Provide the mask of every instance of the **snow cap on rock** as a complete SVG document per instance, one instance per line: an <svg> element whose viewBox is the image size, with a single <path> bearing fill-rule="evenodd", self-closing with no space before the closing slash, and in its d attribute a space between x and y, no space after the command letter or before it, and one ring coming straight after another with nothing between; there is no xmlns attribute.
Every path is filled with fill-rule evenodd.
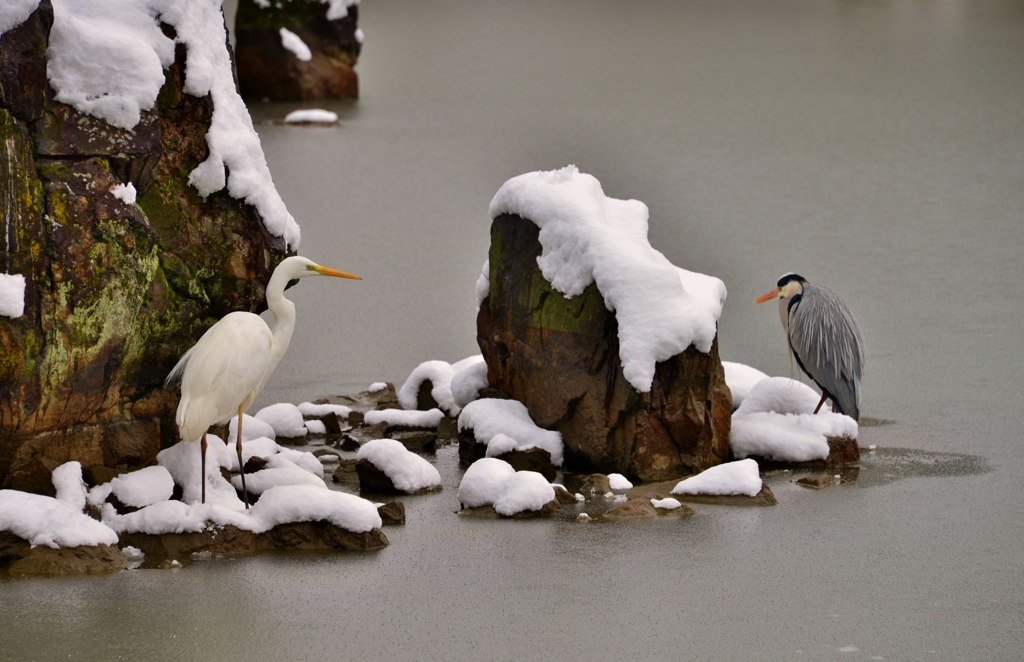
<svg viewBox="0 0 1024 662"><path fill-rule="evenodd" d="M357 459L365 460L389 477L397 490L411 493L423 489L441 486L441 479L438 470L425 459L407 449L401 442L391 439L376 439L363 444L357 454Z"/></svg>
<svg viewBox="0 0 1024 662"><path fill-rule="evenodd" d="M552 465L559 468L563 462L563 443L560 433L542 429L533 422L525 405L515 400L509 400L485 398L474 401L466 405L459 418L458 425L459 432L466 429L473 430L476 441L489 446L493 439L500 434L515 440L520 450L538 447L550 452Z"/></svg>
<svg viewBox="0 0 1024 662"><path fill-rule="evenodd" d="M762 488L762 484L757 463L750 458L718 465L679 482L672 490L670 494L687 495L735 495L756 496Z"/></svg>

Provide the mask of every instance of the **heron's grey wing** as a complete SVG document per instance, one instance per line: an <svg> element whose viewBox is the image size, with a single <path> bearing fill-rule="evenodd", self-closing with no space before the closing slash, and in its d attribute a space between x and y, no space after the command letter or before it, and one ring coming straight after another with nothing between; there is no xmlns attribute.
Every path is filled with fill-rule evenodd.
<svg viewBox="0 0 1024 662"><path fill-rule="evenodd" d="M807 284L800 299L791 307L789 313L789 339L791 347L808 373L820 386L833 395L840 410L855 419L859 418L860 382L864 360L863 343L858 324L845 304L827 288Z"/></svg>
<svg viewBox="0 0 1024 662"><path fill-rule="evenodd" d="M181 395L176 420L184 439L195 440L211 425L223 423L236 414L240 405L264 385L269 364L272 334L265 322L258 316L251 313L235 312L224 317L206 332L181 360L186 363L181 371Z"/></svg>

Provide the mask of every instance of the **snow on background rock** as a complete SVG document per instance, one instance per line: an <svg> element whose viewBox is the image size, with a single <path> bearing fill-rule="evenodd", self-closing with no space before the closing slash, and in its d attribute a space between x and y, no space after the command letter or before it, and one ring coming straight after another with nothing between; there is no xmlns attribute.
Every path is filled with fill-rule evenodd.
<svg viewBox="0 0 1024 662"><path fill-rule="evenodd" d="M277 437L295 438L304 437L307 433L302 413L297 406L289 403L278 403L259 410L253 417L272 427ZM243 436L244 434L244 422L243 424Z"/></svg>
<svg viewBox="0 0 1024 662"><path fill-rule="evenodd" d="M732 393L734 411L740 406L751 390L757 383L764 379L768 379L768 375L750 366L734 362L722 361L727 385Z"/></svg>
<svg viewBox="0 0 1024 662"><path fill-rule="evenodd" d="M454 400L457 406L462 408L479 397L479 391L488 386L487 371L487 364L480 355L479 360L468 365L453 376L450 383L450 389Z"/></svg>
<svg viewBox="0 0 1024 662"><path fill-rule="evenodd" d="M347 419L352 410L348 406L333 404L325 404L319 405L308 402L303 402L298 405L298 409L303 416L309 416L318 417L323 416L329 413L335 413L339 418Z"/></svg>
<svg viewBox="0 0 1024 662"><path fill-rule="evenodd" d="M569 298L580 294L595 281L609 309L615 313L619 328L620 354L625 378L639 391L646 392L651 388L656 364L682 352L691 344L704 353L710 351L727 292L722 280L677 268L648 242L648 209L640 200L624 201L606 197L597 179L570 166L560 170L528 173L506 181L490 203L491 219L508 212L530 220L540 228L541 255L537 261L542 273L554 288Z"/></svg>
<svg viewBox="0 0 1024 662"><path fill-rule="evenodd" d="M398 490L411 493L424 489L442 486L439 471L423 458L407 449L400 442L390 439L376 439L363 444L356 455L357 459L365 460L389 477Z"/></svg>
<svg viewBox="0 0 1024 662"><path fill-rule="evenodd" d="M756 496L762 488L762 484L757 463L750 458L737 461L724 463L708 469L698 475L679 481L670 494L689 495L737 495Z"/></svg>
<svg viewBox="0 0 1024 662"><path fill-rule="evenodd" d="M502 434L515 440L521 450L537 447L547 450L551 455L552 464L557 468L563 464L563 443L560 433L543 429L537 426L530 417L526 406L516 400L481 399L470 403L464 408L459 418L458 425L459 431L472 428L477 442L488 446L497 435Z"/></svg>
<svg viewBox="0 0 1024 662"><path fill-rule="evenodd" d="M0 316L5 316L13 319L22 316L24 312L25 291L26 283L24 275L18 274L0 274Z"/></svg>
<svg viewBox="0 0 1024 662"><path fill-rule="evenodd" d="M828 411L812 414L820 398L815 391L806 385L786 378L773 377L760 381L752 388L740 407L733 413L730 437L730 445L734 456L738 458L757 456L780 462L801 462L824 459L829 455L828 437L849 437L856 440L859 426L851 417Z"/></svg>
<svg viewBox="0 0 1024 662"><path fill-rule="evenodd" d="M457 373L482 361L482 355L474 355L453 364L438 360L426 361L415 368L398 391L398 401L405 410L413 410L417 409L418 392L423 382L429 380L431 384L431 395L441 409L451 416L458 416L461 410L460 406L456 404L451 388L451 382Z"/></svg>
<svg viewBox="0 0 1024 662"><path fill-rule="evenodd" d="M173 64L175 42L187 46L184 92L199 98L211 94L214 108L211 127L206 137L209 157L191 173L189 181L203 197L225 188L232 197L245 200L257 209L268 232L283 239L291 251L299 247L300 230L276 190L251 118L235 88L220 0L105 0L101 2L84 2L77 0L53 0L54 20L47 52L47 72L57 100L120 128L131 129L138 123L142 112L153 108L164 79L163 69ZM0 26L27 18L24 10L32 4L17 0L0 11ZM174 41L162 34L159 21L174 26L177 36Z"/></svg>
<svg viewBox="0 0 1024 662"><path fill-rule="evenodd" d="M114 187L111 192L114 197L117 198L130 205L135 204L137 195L137 191L132 182L125 184L119 184Z"/></svg>
<svg viewBox="0 0 1024 662"><path fill-rule="evenodd" d="M437 428L445 414L437 408L426 411L390 409L366 411L364 415L364 421L366 425L373 425L384 422L391 426Z"/></svg>
<svg viewBox="0 0 1024 662"><path fill-rule="evenodd" d="M311 60L312 56L310 49L298 35L282 26L279 30L282 46L287 50L291 52L301 61L307 61Z"/></svg>

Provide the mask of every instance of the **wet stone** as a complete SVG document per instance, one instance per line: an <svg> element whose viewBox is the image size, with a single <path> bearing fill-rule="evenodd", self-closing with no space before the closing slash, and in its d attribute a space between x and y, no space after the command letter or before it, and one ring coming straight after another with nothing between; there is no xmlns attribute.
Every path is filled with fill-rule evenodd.
<svg viewBox="0 0 1024 662"><path fill-rule="evenodd" d="M385 503L378 507L378 511L384 525L404 525L406 521L405 507L403 502L395 500Z"/></svg>

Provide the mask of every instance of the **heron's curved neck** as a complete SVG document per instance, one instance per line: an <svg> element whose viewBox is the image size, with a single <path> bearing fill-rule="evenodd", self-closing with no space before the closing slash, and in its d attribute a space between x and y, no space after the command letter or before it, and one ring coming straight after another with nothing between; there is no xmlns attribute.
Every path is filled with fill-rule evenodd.
<svg viewBox="0 0 1024 662"><path fill-rule="evenodd" d="M268 307L275 316L275 324L272 332L273 336L270 370L272 371L283 357L287 350L294 330L296 317L294 304L283 295L289 279L276 269L266 289L266 298Z"/></svg>

